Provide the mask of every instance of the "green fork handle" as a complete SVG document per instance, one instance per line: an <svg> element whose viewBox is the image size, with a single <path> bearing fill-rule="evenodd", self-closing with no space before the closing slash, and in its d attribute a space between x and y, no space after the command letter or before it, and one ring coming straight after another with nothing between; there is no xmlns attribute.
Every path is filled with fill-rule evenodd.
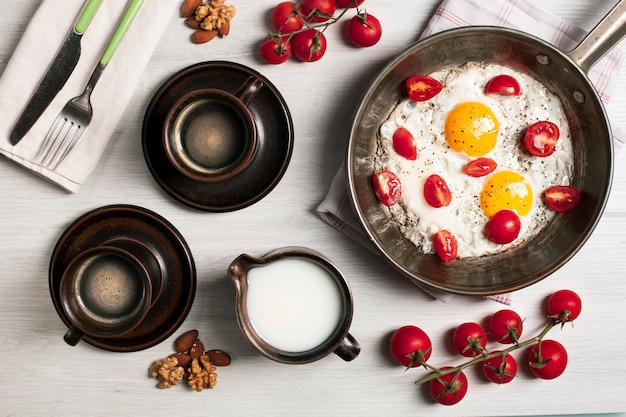
<svg viewBox="0 0 626 417"><path fill-rule="evenodd" d="M78 35L82 35L86 30L100 6L103 0L89 0L84 8L75 25L74 26L74 30Z"/></svg>
<svg viewBox="0 0 626 417"><path fill-rule="evenodd" d="M127 32L132 23L144 4L145 0L132 0L128 6L114 34L106 48L99 62L101 66L106 66L113 55L117 47Z"/></svg>

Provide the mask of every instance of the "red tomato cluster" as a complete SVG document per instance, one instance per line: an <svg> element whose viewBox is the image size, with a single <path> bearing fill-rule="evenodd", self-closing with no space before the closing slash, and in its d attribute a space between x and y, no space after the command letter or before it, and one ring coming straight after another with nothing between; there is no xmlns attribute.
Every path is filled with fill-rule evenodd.
<svg viewBox="0 0 626 417"><path fill-rule="evenodd" d="M271 14L271 19L273 30L261 43L260 52L262 59L269 64L280 64L286 62L292 55L304 62L313 62L322 58L326 52L327 42L324 32L329 26L335 23L351 9L356 9L356 13L347 24L346 28L347 36L356 47L367 47L375 45L380 39L382 35L382 26L376 17L358 8L365 0L300 0L299 2L291 1L284 1L275 6ZM337 15L337 9L344 9Z"/></svg>
<svg viewBox="0 0 626 417"><path fill-rule="evenodd" d="M546 157L554 153L559 135L559 127L549 121L539 121L529 127L524 136L524 144L531 156ZM521 228L521 222L517 212L510 210L501 210L488 220L485 226L485 235L491 241L497 244L507 244L513 242L519 235ZM550 186L544 193L544 201L549 208L559 213L568 212L577 206L581 198L581 192L572 186ZM407 78L404 86L408 97L412 100L420 102L429 100L441 92L444 87L442 83L432 77L424 75L415 75ZM375 172L373 180L374 191L380 202L388 206L397 203L401 197L401 183L396 174L390 171L383 171L384 175ZM453 196L444 178L436 174L428 176L423 186L423 195L426 202L434 208L449 206ZM416 160L418 156L417 140L410 131L400 126L392 135L393 148L397 154L409 160ZM457 256L458 244L453 234L447 230L442 230L433 236L433 245L436 253L444 263L453 261ZM522 89L517 80L509 75L504 74L493 77L485 86L485 94L512 95L518 96L522 94ZM476 178L488 175L496 170L497 164L493 159L486 157L479 157L468 162L465 168L465 174ZM384 178L393 182L393 186L384 183ZM389 191L395 193L390 196Z"/></svg>
<svg viewBox="0 0 626 417"><path fill-rule="evenodd" d="M567 366L568 356L564 347L557 341L543 338L547 331L525 341L520 340L524 322L517 313L509 309L503 309L490 316L488 330L476 322L467 322L457 326L452 335L452 345L457 353L472 360L455 367L450 366L434 367L427 363L432 353L432 341L424 330L412 325L406 325L399 328L392 334L389 344L390 353L396 362L406 368L422 367L435 371L417 381L418 384L429 382L429 391L433 399L442 405L453 405L462 400L468 391L468 379L463 370L477 363L481 367L482 373L487 380L497 384L509 383L517 377L518 364L512 352L530 345L526 358L528 368L532 374L541 379L553 379L561 375ZM582 306L580 297L572 290L559 290L548 297L547 308L549 322L546 329L575 320L579 316ZM488 340L504 345L512 345L505 348L491 351L487 349Z"/></svg>

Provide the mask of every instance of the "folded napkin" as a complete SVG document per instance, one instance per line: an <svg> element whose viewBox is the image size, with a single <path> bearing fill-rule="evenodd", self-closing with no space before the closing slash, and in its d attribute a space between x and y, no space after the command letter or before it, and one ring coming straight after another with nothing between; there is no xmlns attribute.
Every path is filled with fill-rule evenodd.
<svg viewBox="0 0 626 417"><path fill-rule="evenodd" d="M93 118L81 141L70 156L55 172L37 164L36 155L51 125L67 101L81 94L104 49L112 36L127 6L128 1L104 1L81 39L82 53L77 66L65 85L32 128L15 147L9 143L9 133L22 112L83 8L86 0L43 0L30 22L24 34L0 78L0 153L35 173L72 192L76 192L94 169L116 128L165 27L181 3L177 0L147 0L107 66L92 94Z"/></svg>
<svg viewBox="0 0 626 417"><path fill-rule="evenodd" d="M421 36L424 37L445 30L461 26L480 25L502 26L521 30L546 40L561 50L568 51L574 48L583 38L587 32L568 21L548 12L540 10L536 5L524 0L444 0L436 11ZM332 181L328 194L318 207L317 212L324 221L346 234L373 251L374 247L365 234L354 214L348 197L346 176L343 164ZM596 88L604 104L608 104L612 92L618 80L622 57L622 51L617 46L592 67L588 75ZM616 152L624 144L626 136L620 126L612 126L614 145ZM442 293L420 286L425 292L442 301L450 300L450 295ZM503 294L487 297L507 305L511 303L511 294Z"/></svg>

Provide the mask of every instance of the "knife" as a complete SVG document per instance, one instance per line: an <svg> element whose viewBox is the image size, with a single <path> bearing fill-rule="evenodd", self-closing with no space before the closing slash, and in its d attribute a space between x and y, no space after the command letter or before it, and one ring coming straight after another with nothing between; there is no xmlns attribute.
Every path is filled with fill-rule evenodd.
<svg viewBox="0 0 626 417"><path fill-rule="evenodd" d="M78 19L69 33L32 97L10 133L9 138L11 144L16 145L31 128L65 84L78 62L81 52L81 37L86 30L100 6L103 0L88 0Z"/></svg>

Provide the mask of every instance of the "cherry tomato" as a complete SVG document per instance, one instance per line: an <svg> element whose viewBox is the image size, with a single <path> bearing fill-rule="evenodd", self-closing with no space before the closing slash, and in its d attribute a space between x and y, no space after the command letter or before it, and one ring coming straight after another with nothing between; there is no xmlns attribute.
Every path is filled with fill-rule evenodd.
<svg viewBox="0 0 626 417"><path fill-rule="evenodd" d="M417 156L417 149L416 142L412 134L405 127L399 127L394 133L392 139L394 150L401 156L407 159L412 160L416 160Z"/></svg>
<svg viewBox="0 0 626 417"><path fill-rule="evenodd" d="M300 7L297 3L290 1L285 1L280 3L273 9L271 17L272 23L275 29L284 34L287 34L299 30L305 25L300 13Z"/></svg>
<svg viewBox="0 0 626 417"><path fill-rule="evenodd" d="M292 53L292 43L285 37L280 37L276 38L268 35L262 42L260 46L260 54L264 61L270 64L279 64L283 63L289 59Z"/></svg>
<svg viewBox="0 0 626 417"><path fill-rule="evenodd" d="M487 175L495 170L497 166L497 164L493 159L485 157L480 157L469 162L466 166L465 171L467 175L474 177L481 177Z"/></svg>
<svg viewBox="0 0 626 417"><path fill-rule="evenodd" d="M429 76L417 75L419 76L412 76L408 78L405 83L407 93L410 99L416 101L425 101L435 96L443 89L443 85L437 80Z"/></svg>
<svg viewBox="0 0 626 417"><path fill-rule="evenodd" d="M301 0L301 7L302 13L306 20L310 22L324 22L330 19L334 14L336 10L336 4L335 0Z"/></svg>
<svg viewBox="0 0 626 417"><path fill-rule="evenodd" d="M486 350L487 338L487 332L480 324L473 322L467 322L458 326L453 333L453 344L457 352L461 355L467 357L475 357L482 354Z"/></svg>
<svg viewBox="0 0 626 417"><path fill-rule="evenodd" d="M493 314L490 320L489 327L489 334L497 342L505 344L517 343L522 333L523 327L523 321L517 313L508 309L503 309Z"/></svg>
<svg viewBox="0 0 626 417"><path fill-rule="evenodd" d="M492 382L499 384L507 383L513 380L517 373L518 366L516 361L513 356L507 353L507 354L494 357L483 362L482 365L483 374ZM491 354L499 353L499 351L495 351Z"/></svg>
<svg viewBox="0 0 626 417"><path fill-rule="evenodd" d="M485 227L487 238L491 241L497 244L506 244L511 242L517 238L521 229L521 222L518 215L514 212L510 210L505 209L497 212L487 223Z"/></svg>
<svg viewBox="0 0 626 417"><path fill-rule="evenodd" d="M522 94L522 90L517 80L513 77L509 75L504 74L493 77L487 84L485 90L486 94L492 94L513 95L518 96Z"/></svg>
<svg viewBox="0 0 626 417"><path fill-rule="evenodd" d="M361 4L366 0L336 0L336 6L339 8L354 8Z"/></svg>
<svg viewBox="0 0 626 417"><path fill-rule="evenodd" d="M291 40L294 54L299 60L306 62L313 62L322 58L326 50L327 44L326 39L323 33L315 29L309 29L295 34Z"/></svg>
<svg viewBox="0 0 626 417"><path fill-rule="evenodd" d="M369 47L375 45L380 39L382 35L382 28L378 19L372 15L367 13L360 13L352 17L347 26L347 32L348 36L354 45L358 47Z"/></svg>
<svg viewBox="0 0 626 417"><path fill-rule="evenodd" d="M548 316L557 322L563 323L573 321L580 315L582 308L582 302L578 294L570 290L565 289L554 292L548 299Z"/></svg>
<svg viewBox="0 0 626 417"><path fill-rule="evenodd" d="M566 350L559 342L552 340L542 340L533 346L530 350L528 356L528 362L532 373L536 376L543 379L553 379L561 375L564 371L567 365L568 357Z"/></svg>
<svg viewBox="0 0 626 417"><path fill-rule="evenodd" d="M388 170L384 170L377 173L372 176L372 183L375 195L381 203L387 206L391 206L397 203L401 197L402 191L401 183L396 174Z"/></svg>
<svg viewBox="0 0 626 417"><path fill-rule="evenodd" d="M559 213L564 213L572 210L578 205L581 199L581 192L576 188L569 186L550 186L544 193L544 199L549 208Z"/></svg>
<svg viewBox="0 0 626 417"><path fill-rule="evenodd" d="M392 357L401 365L410 368L421 366L427 362L432 352L432 344L430 338L423 330L418 327L410 325L406 325L397 329L391 336L389 346Z"/></svg>
<svg viewBox="0 0 626 417"><path fill-rule="evenodd" d="M429 391L432 398L439 403L443 405L453 405L461 401L467 393L468 385L468 381L466 376L461 370L456 372L452 372L434 379L429 382ZM441 367L441 371L449 369L452 367Z"/></svg>
<svg viewBox="0 0 626 417"><path fill-rule="evenodd" d="M448 263L456 259L458 251L458 243L455 237L452 233L447 230L441 230L434 234L433 240L433 244L435 252L444 263Z"/></svg>
<svg viewBox="0 0 626 417"><path fill-rule="evenodd" d="M445 180L438 175L434 174L428 177L425 181L423 189L423 193L426 200L429 205L435 208L438 208L443 206L447 206L451 203L452 196Z"/></svg>
<svg viewBox="0 0 626 417"><path fill-rule="evenodd" d="M526 131L524 139L525 145L528 151L533 155L541 157L545 157L551 155L555 150L560 133L557 125L549 121L539 121L530 126Z"/></svg>

